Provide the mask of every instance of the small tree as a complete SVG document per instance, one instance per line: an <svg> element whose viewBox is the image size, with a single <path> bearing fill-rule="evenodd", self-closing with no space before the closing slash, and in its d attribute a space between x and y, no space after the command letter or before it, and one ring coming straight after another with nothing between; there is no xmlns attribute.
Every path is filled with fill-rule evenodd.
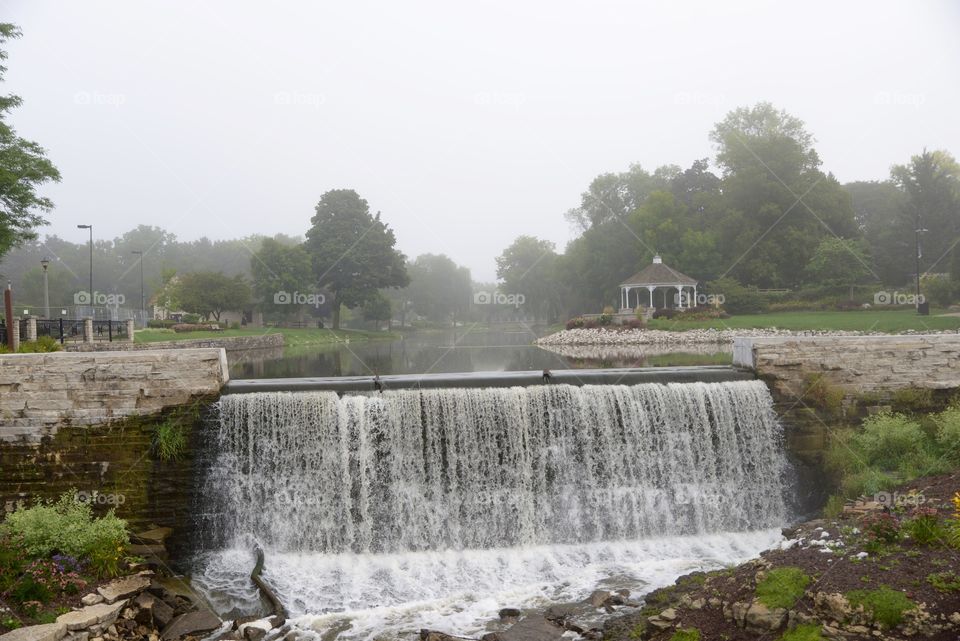
<svg viewBox="0 0 960 641"><path fill-rule="evenodd" d="M821 240L806 268L806 276L812 284L849 288L849 298L853 298L855 285L862 283L870 276L869 255L862 241L843 239L832 237Z"/></svg>
<svg viewBox="0 0 960 641"><path fill-rule="evenodd" d="M180 276L176 281L174 299L184 311L197 314L206 319L212 316L218 323L222 313L227 310L239 310L249 304L251 299L251 290L241 276L229 277L220 272L195 272Z"/></svg>
<svg viewBox="0 0 960 641"><path fill-rule="evenodd" d="M362 312L364 320L376 322L378 330L382 322L389 322L392 314L391 303L382 293L377 292L376 295L366 301L363 306Z"/></svg>

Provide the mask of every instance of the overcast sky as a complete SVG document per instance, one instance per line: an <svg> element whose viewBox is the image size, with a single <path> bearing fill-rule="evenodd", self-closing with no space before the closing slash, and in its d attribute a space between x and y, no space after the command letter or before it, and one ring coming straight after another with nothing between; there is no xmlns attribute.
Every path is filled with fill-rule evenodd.
<svg viewBox="0 0 960 641"><path fill-rule="evenodd" d="M20 134L43 144L64 178L45 192L57 203L46 232L82 243L87 235L76 223L94 223L96 237L111 238L141 223L162 226L182 239L239 237L255 233L303 235L320 194L332 188L355 188L391 225L405 254L445 253L471 268L476 280L494 279L496 255L520 233L549 238L562 250L572 234L563 217L595 175L639 162L647 169L713 155L707 132L731 109L766 99L806 121L825 165L842 181L886 178L890 167L926 147L960 152L960 2L556 2L208 2L175 2L0 0L4 20L21 25L23 38L10 44L7 81L0 91L20 94L25 102L10 118Z"/></svg>

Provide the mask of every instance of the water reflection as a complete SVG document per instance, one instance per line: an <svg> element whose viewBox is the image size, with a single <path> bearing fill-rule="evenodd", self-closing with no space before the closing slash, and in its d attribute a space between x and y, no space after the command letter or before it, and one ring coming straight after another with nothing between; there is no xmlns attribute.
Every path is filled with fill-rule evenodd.
<svg viewBox="0 0 960 641"><path fill-rule="evenodd" d="M671 352L655 347L610 346L538 347L531 343L543 333L530 329L481 329L459 328L455 330L411 333L395 340L379 340L289 348L280 353L274 350L253 350L228 354L231 378L264 378L439 373L481 371L502 371L610 367L633 367L710 364L730 364L729 347L719 346L685 346L683 352Z"/></svg>

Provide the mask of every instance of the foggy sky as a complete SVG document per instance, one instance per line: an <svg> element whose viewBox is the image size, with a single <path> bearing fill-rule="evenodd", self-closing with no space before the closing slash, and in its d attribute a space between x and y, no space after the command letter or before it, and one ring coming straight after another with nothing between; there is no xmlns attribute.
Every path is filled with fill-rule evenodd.
<svg viewBox="0 0 960 641"><path fill-rule="evenodd" d="M64 179L43 191L56 202L45 232L83 243L88 235L75 224L93 223L97 238L112 238L142 223L160 226L182 238L234 238L255 233L304 235L320 194L331 188L355 188L397 233L399 248L407 254L445 253L471 269L475 280L494 280L494 258L519 234L531 234L555 241L560 252L573 234L563 217L595 175L640 163L648 169L714 155L707 133L730 109L766 99L806 121L825 167L841 180L885 179L891 166L927 147L960 152L960 3L956 2L564 2L174 2L4 1L1 20L19 24L24 37L9 44L8 74L0 92L21 94L25 102L9 119L21 135L44 145Z"/></svg>

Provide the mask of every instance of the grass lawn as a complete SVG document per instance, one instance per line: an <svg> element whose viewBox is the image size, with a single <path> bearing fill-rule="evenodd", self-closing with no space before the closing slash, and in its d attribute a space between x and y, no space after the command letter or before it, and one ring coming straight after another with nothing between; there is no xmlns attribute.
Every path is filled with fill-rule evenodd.
<svg viewBox="0 0 960 641"><path fill-rule="evenodd" d="M171 330L155 329L140 330L135 333L135 342L142 343L177 340L200 339L240 336L258 336L275 333L284 334L286 347L331 344L345 341L358 342L371 340L399 338L397 334L384 331L379 332L356 330L338 330L313 328L303 329L279 328L251 328L249 329L229 329L216 332L204 331L177 333Z"/></svg>
<svg viewBox="0 0 960 641"><path fill-rule="evenodd" d="M884 332L952 330L960 329L960 316L936 316L943 311L932 310L930 316L919 316L912 310L894 310L888 311L864 310L844 312L787 312L734 316L728 319L717 319L701 321L685 321L657 319L650 322L649 328L678 331L702 328L730 329L751 328L774 328L794 330L840 330Z"/></svg>

